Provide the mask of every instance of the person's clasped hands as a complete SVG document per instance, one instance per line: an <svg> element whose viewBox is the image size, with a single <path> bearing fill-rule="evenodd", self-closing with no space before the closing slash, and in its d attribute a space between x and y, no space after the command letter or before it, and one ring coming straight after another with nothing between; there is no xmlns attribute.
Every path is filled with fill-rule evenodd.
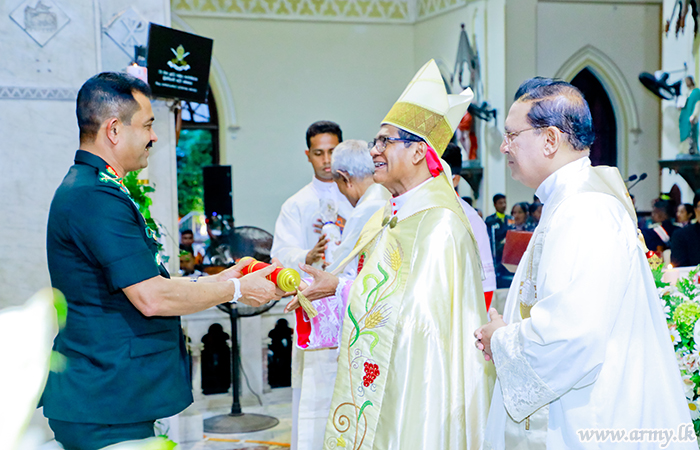
<svg viewBox="0 0 700 450"><path fill-rule="evenodd" d="M475 345L477 349L481 350L485 360L490 362L493 358L490 342L494 332L498 329L508 325L503 321L503 316L499 314L495 308L490 308L488 312L490 321L486 324L477 329L474 333L474 337L476 338Z"/></svg>

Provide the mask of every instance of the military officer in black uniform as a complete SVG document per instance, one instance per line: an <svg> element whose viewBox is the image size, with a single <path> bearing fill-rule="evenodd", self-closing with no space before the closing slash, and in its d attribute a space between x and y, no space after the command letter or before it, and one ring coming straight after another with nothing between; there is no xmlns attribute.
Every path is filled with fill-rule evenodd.
<svg viewBox="0 0 700 450"><path fill-rule="evenodd" d="M150 148L158 139L152 127L154 118L150 102L150 89L144 82L125 74L103 73L89 79L79 91L77 105L80 145L73 165L56 192L49 213L47 237L47 255L52 284L66 296L68 307L66 324L54 341L54 350L65 357L65 368L50 373L42 400L44 412L57 439L66 449L92 450L123 441L154 436L153 423L157 419L177 414L192 402L191 386L179 316L199 311L224 302L240 301L255 307L280 297L282 292L264 278L274 266L242 278L237 266L193 284L187 280L171 279L159 259L156 240L120 179L128 172L146 167Z"/></svg>

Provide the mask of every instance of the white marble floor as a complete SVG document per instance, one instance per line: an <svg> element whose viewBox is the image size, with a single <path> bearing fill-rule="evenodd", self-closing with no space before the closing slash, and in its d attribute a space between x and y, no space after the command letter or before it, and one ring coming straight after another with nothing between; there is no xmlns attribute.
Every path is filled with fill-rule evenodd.
<svg viewBox="0 0 700 450"><path fill-rule="evenodd" d="M270 429L251 433L214 434L205 432L205 439L201 441L184 443L177 447L178 450L244 450L282 450L290 447L291 435L291 407L292 395L291 388L278 388L262 395L263 407L256 403L241 403L243 413L264 414L279 419L279 424ZM231 394L216 394L197 399L194 404L205 419L230 412L232 400Z"/></svg>

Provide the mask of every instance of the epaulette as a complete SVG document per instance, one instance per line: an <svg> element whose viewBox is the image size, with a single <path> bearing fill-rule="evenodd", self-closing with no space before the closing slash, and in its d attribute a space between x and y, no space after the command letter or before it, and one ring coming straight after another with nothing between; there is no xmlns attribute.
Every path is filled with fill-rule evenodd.
<svg viewBox="0 0 700 450"><path fill-rule="evenodd" d="M118 188L130 198L132 198L127 188L123 183L122 178L119 178L117 173L111 166L107 165L105 171L99 171L98 176L98 181L112 186Z"/></svg>

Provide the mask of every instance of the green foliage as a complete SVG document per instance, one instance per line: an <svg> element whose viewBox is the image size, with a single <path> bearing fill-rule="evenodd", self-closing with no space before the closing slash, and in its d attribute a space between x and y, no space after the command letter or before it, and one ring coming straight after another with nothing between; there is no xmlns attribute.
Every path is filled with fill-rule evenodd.
<svg viewBox="0 0 700 450"><path fill-rule="evenodd" d="M359 337L360 335L360 329L359 325L357 321L354 317L351 311L351 306L349 306L348 309L348 314L354 326L354 328L355 336L350 344L350 347L352 347Z"/></svg>
<svg viewBox="0 0 700 450"><path fill-rule="evenodd" d="M56 310L57 316L57 320L59 328L63 328L66 322L68 307L66 299L62 292L57 289L53 289L53 303Z"/></svg>
<svg viewBox="0 0 700 450"><path fill-rule="evenodd" d="M683 302L674 309L673 320L677 325L678 329L681 333L682 336L692 336L695 323L700 317L700 306L697 302L688 300Z"/></svg>
<svg viewBox="0 0 700 450"><path fill-rule="evenodd" d="M663 273L663 268L661 264L657 268L653 269L652 270L652 274L653 274L657 289L658 288L662 288L670 285L669 284L662 281Z"/></svg>
<svg viewBox="0 0 700 450"><path fill-rule="evenodd" d="M656 270L653 271L657 283L660 299L664 308L670 333L677 331L680 339L674 339L674 348L679 365L681 375L693 383L694 387L691 393L686 394L688 402L700 403L700 371L700 366L696 363L699 349L695 341L694 332L696 322L700 319L700 293L695 284L699 267L691 271L687 277L679 279L673 286L668 283L661 283ZM694 418L693 423L696 435L700 436L700 418Z"/></svg>
<svg viewBox="0 0 700 450"><path fill-rule="evenodd" d="M696 290L697 289L694 283L695 276L697 275L698 269L696 268L689 273L688 277L678 280L676 287L680 293L684 295L689 298L693 298L697 295Z"/></svg>
<svg viewBox="0 0 700 450"><path fill-rule="evenodd" d="M160 233L157 224L153 219L150 212L150 207L152 204L152 200L148 195L156 190L152 187L144 184L139 184L138 179L139 171L130 172L123 178L123 182L144 218L148 228L152 230L156 237L160 237Z"/></svg>
<svg viewBox="0 0 700 450"><path fill-rule="evenodd" d="M374 338L370 346L370 354L373 355L373 350L379 341L379 337L377 333L373 331L364 331L359 334L360 335L370 335Z"/></svg>
<svg viewBox="0 0 700 450"><path fill-rule="evenodd" d="M181 217L192 211L204 212L203 198L203 182L202 167L213 164L213 148L212 131L208 130L185 129L181 131L177 150L178 210Z"/></svg>
<svg viewBox="0 0 700 450"><path fill-rule="evenodd" d="M128 441L116 444L104 448L104 450L172 450L176 448L177 444L166 437L160 436L154 437L136 441Z"/></svg>

